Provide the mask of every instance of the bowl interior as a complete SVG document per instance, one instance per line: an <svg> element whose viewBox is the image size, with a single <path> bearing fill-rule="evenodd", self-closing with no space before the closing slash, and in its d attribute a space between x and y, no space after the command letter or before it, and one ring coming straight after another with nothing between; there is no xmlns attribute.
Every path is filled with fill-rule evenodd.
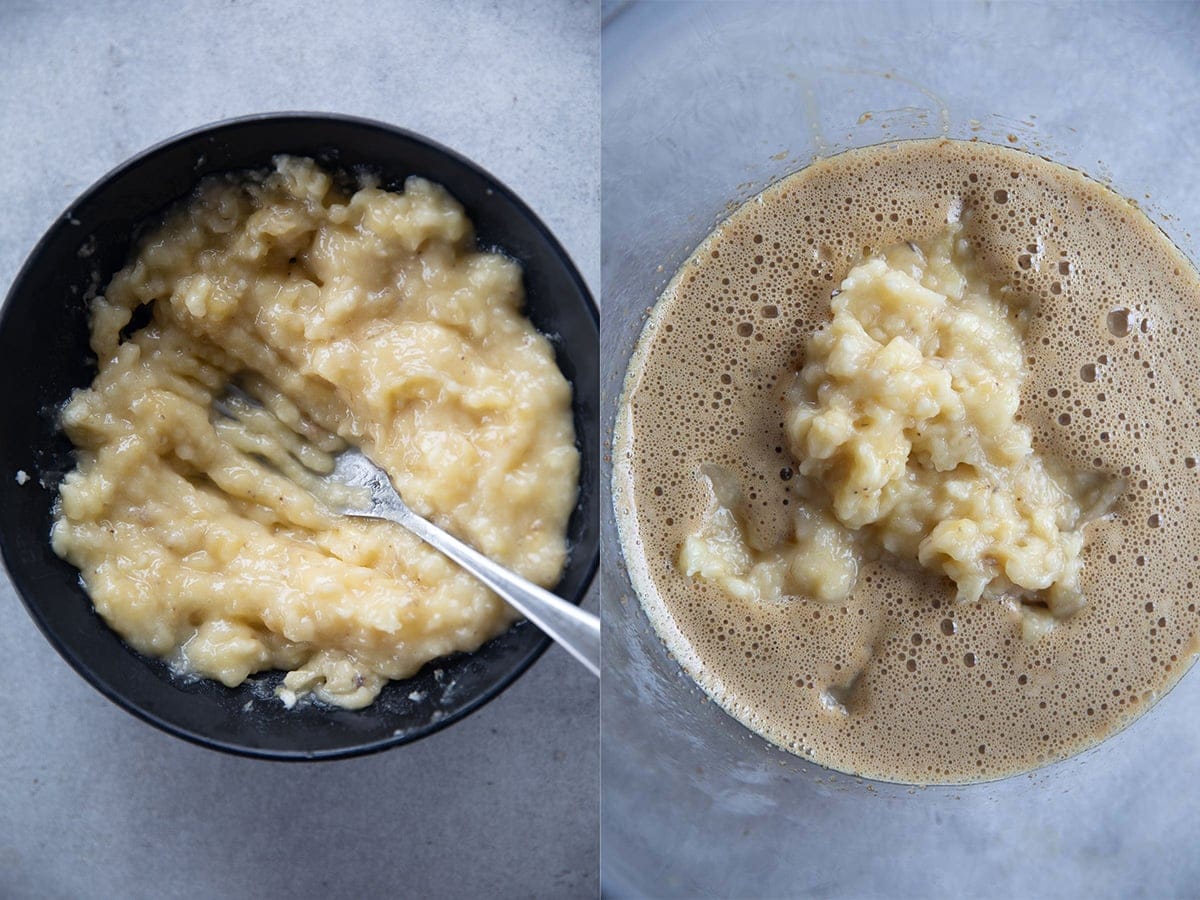
<svg viewBox="0 0 1200 900"><path fill-rule="evenodd" d="M326 758L370 751L416 739L458 719L500 692L548 646L548 639L524 621L474 652L433 661L412 679L389 683L373 706L353 712L311 703L286 711L272 693L282 673L261 673L234 690L208 680L184 681L172 675L164 663L134 653L95 613L75 569L53 554L48 539L58 482L72 467L71 446L55 425L57 409L74 388L88 385L96 370L88 348L87 297L125 263L137 226L189 192L204 174L266 167L277 153L311 156L330 169L369 168L388 188L399 189L408 175L420 175L443 185L466 207L481 246L498 248L524 265L527 316L553 341L559 366L573 385L575 427L582 460L579 500L569 523L570 559L556 592L578 604L598 564L598 317L594 303L567 254L536 217L513 193L472 163L420 137L380 123L332 116L280 115L232 121L184 135L152 149L106 176L55 222L19 273L0 316L0 380L9 387L0 397L0 544L9 573L37 624L67 661L108 697L148 721L182 737L219 749L272 758ZM31 477L23 486L15 480L20 469Z"/></svg>

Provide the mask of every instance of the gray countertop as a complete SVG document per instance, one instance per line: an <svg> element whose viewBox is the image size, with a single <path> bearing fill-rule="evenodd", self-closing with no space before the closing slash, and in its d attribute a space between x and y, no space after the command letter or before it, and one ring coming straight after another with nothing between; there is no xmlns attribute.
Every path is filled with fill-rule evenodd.
<svg viewBox="0 0 1200 900"><path fill-rule="evenodd" d="M112 705L68 668L36 630L6 577L0 578L0 897L104 897L594 896L598 889L598 695L593 678L555 647L498 699L454 726L415 744L362 759L314 764L278 764L224 756L162 734ZM556 232L595 291L599 269L599 58L597 5L544 0L499 3L283 2L196 2L166 5L124 0L46 4L6 0L0 4L0 191L10 212L0 219L0 285L5 290L37 238L83 189L130 155L173 134L222 118L272 110L332 111L381 119L427 135L478 162L515 190Z"/></svg>

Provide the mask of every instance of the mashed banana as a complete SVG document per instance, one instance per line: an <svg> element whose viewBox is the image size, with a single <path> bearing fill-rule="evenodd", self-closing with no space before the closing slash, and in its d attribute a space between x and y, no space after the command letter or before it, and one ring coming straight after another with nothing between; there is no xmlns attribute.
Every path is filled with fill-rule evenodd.
<svg viewBox="0 0 1200 900"><path fill-rule="evenodd" d="M92 344L99 370L93 385L74 394L61 414L63 427L78 449L78 465L64 480L51 540L56 553L78 567L98 613L134 648L233 687L261 669L287 669L281 694L288 703L305 692L348 709L370 704L387 680L409 677L431 658L472 649L504 630L515 616L498 597L398 525L332 516L301 486L244 453L248 437L212 413L211 402L235 376L298 433L292 451L318 470L345 441L361 447L386 470L409 505L501 563L547 587L557 582L566 560L566 522L575 503L579 464L571 415L571 389L556 365L551 346L522 315L521 268L507 257L475 249L471 222L443 188L414 176L398 194L367 184L350 194L310 160L279 156L271 174L209 178L151 234L92 306ZM151 304L152 322L126 336L136 308Z"/></svg>
<svg viewBox="0 0 1200 900"><path fill-rule="evenodd" d="M1018 402L1026 374L1022 342L1026 310L1012 297L991 288L979 274L959 225L924 246L901 244L854 267L831 299L833 319L810 338L804 366L788 399L785 431L803 486L790 541L769 549L743 525L743 499L729 473L705 466L713 497L706 517L684 544L679 562L685 574L713 580L734 597L761 600L799 593L829 602L845 600L852 591L862 553L883 550L946 575L955 582L962 603L987 598L1021 602L1025 634L1031 638L1084 604L1079 582L1084 525L1112 502L1111 483L1055 470L1033 450L1031 430L1018 420Z"/></svg>
<svg viewBox="0 0 1200 900"><path fill-rule="evenodd" d="M725 468L706 463L700 473L708 481L710 504L696 531L685 538L678 562L685 575L717 583L727 594L743 601L778 601L784 594L800 594L828 603L848 598L856 582L860 556L851 532L839 524L828 512L806 505L798 506L792 517L792 538L775 547L767 547L750 525L746 513L746 501L735 477Z"/></svg>

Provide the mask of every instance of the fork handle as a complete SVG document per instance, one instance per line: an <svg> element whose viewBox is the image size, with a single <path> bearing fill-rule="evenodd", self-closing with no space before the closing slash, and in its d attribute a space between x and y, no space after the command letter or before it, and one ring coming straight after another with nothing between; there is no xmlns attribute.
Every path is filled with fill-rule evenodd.
<svg viewBox="0 0 1200 900"><path fill-rule="evenodd" d="M568 602L500 565L458 539L409 510L378 512L410 530L470 573L501 597L579 661L594 675L599 676L600 654L600 623L598 617Z"/></svg>

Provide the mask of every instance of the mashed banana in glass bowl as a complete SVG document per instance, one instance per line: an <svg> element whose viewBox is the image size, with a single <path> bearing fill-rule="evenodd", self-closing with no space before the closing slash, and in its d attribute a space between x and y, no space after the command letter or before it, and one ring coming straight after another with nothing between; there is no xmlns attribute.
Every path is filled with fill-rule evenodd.
<svg viewBox="0 0 1200 900"><path fill-rule="evenodd" d="M936 139L884 143L820 159L770 187L719 224L674 276L647 321L626 375L613 448L614 509L630 578L649 620L688 674L724 709L771 742L843 773L901 783L964 783L1006 777L1073 754L1118 731L1173 686L1198 653L1196 479L1195 323L1200 281L1188 260L1131 202L1074 170L1021 151L980 142Z"/></svg>
<svg viewBox="0 0 1200 900"><path fill-rule="evenodd" d="M864 555L886 553L947 576L955 584L958 603L975 603L982 598L1007 602L1018 616L1024 636L1031 641L1084 606L1080 577L1085 525L1106 513L1122 489L1121 481L1086 471L1068 471L1034 449L1032 429L1019 418L1020 393L1029 373L1022 346L1030 312L1008 292L990 288L957 222L923 245L905 241L854 266L831 298L832 319L809 337L804 364L786 397L784 431L800 475L791 536L776 548L760 550L743 526L745 500L734 476L719 466L703 466L715 497L697 532L684 541L680 563L687 575L714 581L731 595L776 603L786 594L808 595L826 603L844 603L852 596Z"/></svg>
<svg viewBox="0 0 1200 900"><path fill-rule="evenodd" d="M306 694L348 709L370 704L387 680L408 677L437 656L473 650L508 627L515 615L496 596L400 526L331 516L307 490L247 454L212 413L212 400L236 377L297 434L297 452L317 459L346 442L361 447L386 470L409 505L499 562L543 586L555 585L567 560L567 521L575 504L579 469L568 383L556 365L552 346L522 314L521 267L499 253L479 251L465 211L442 187L411 177L399 194L365 181L348 191L311 160L280 156L271 172L210 177L140 241L134 255L91 306L91 342L99 370L91 387L75 392L62 411L62 426L77 448L77 467L64 479L52 533L54 551L77 567L97 611L135 650L170 660L179 671L237 685L258 670L286 669L280 695L287 704ZM132 327L141 307L150 307L149 324Z"/></svg>

